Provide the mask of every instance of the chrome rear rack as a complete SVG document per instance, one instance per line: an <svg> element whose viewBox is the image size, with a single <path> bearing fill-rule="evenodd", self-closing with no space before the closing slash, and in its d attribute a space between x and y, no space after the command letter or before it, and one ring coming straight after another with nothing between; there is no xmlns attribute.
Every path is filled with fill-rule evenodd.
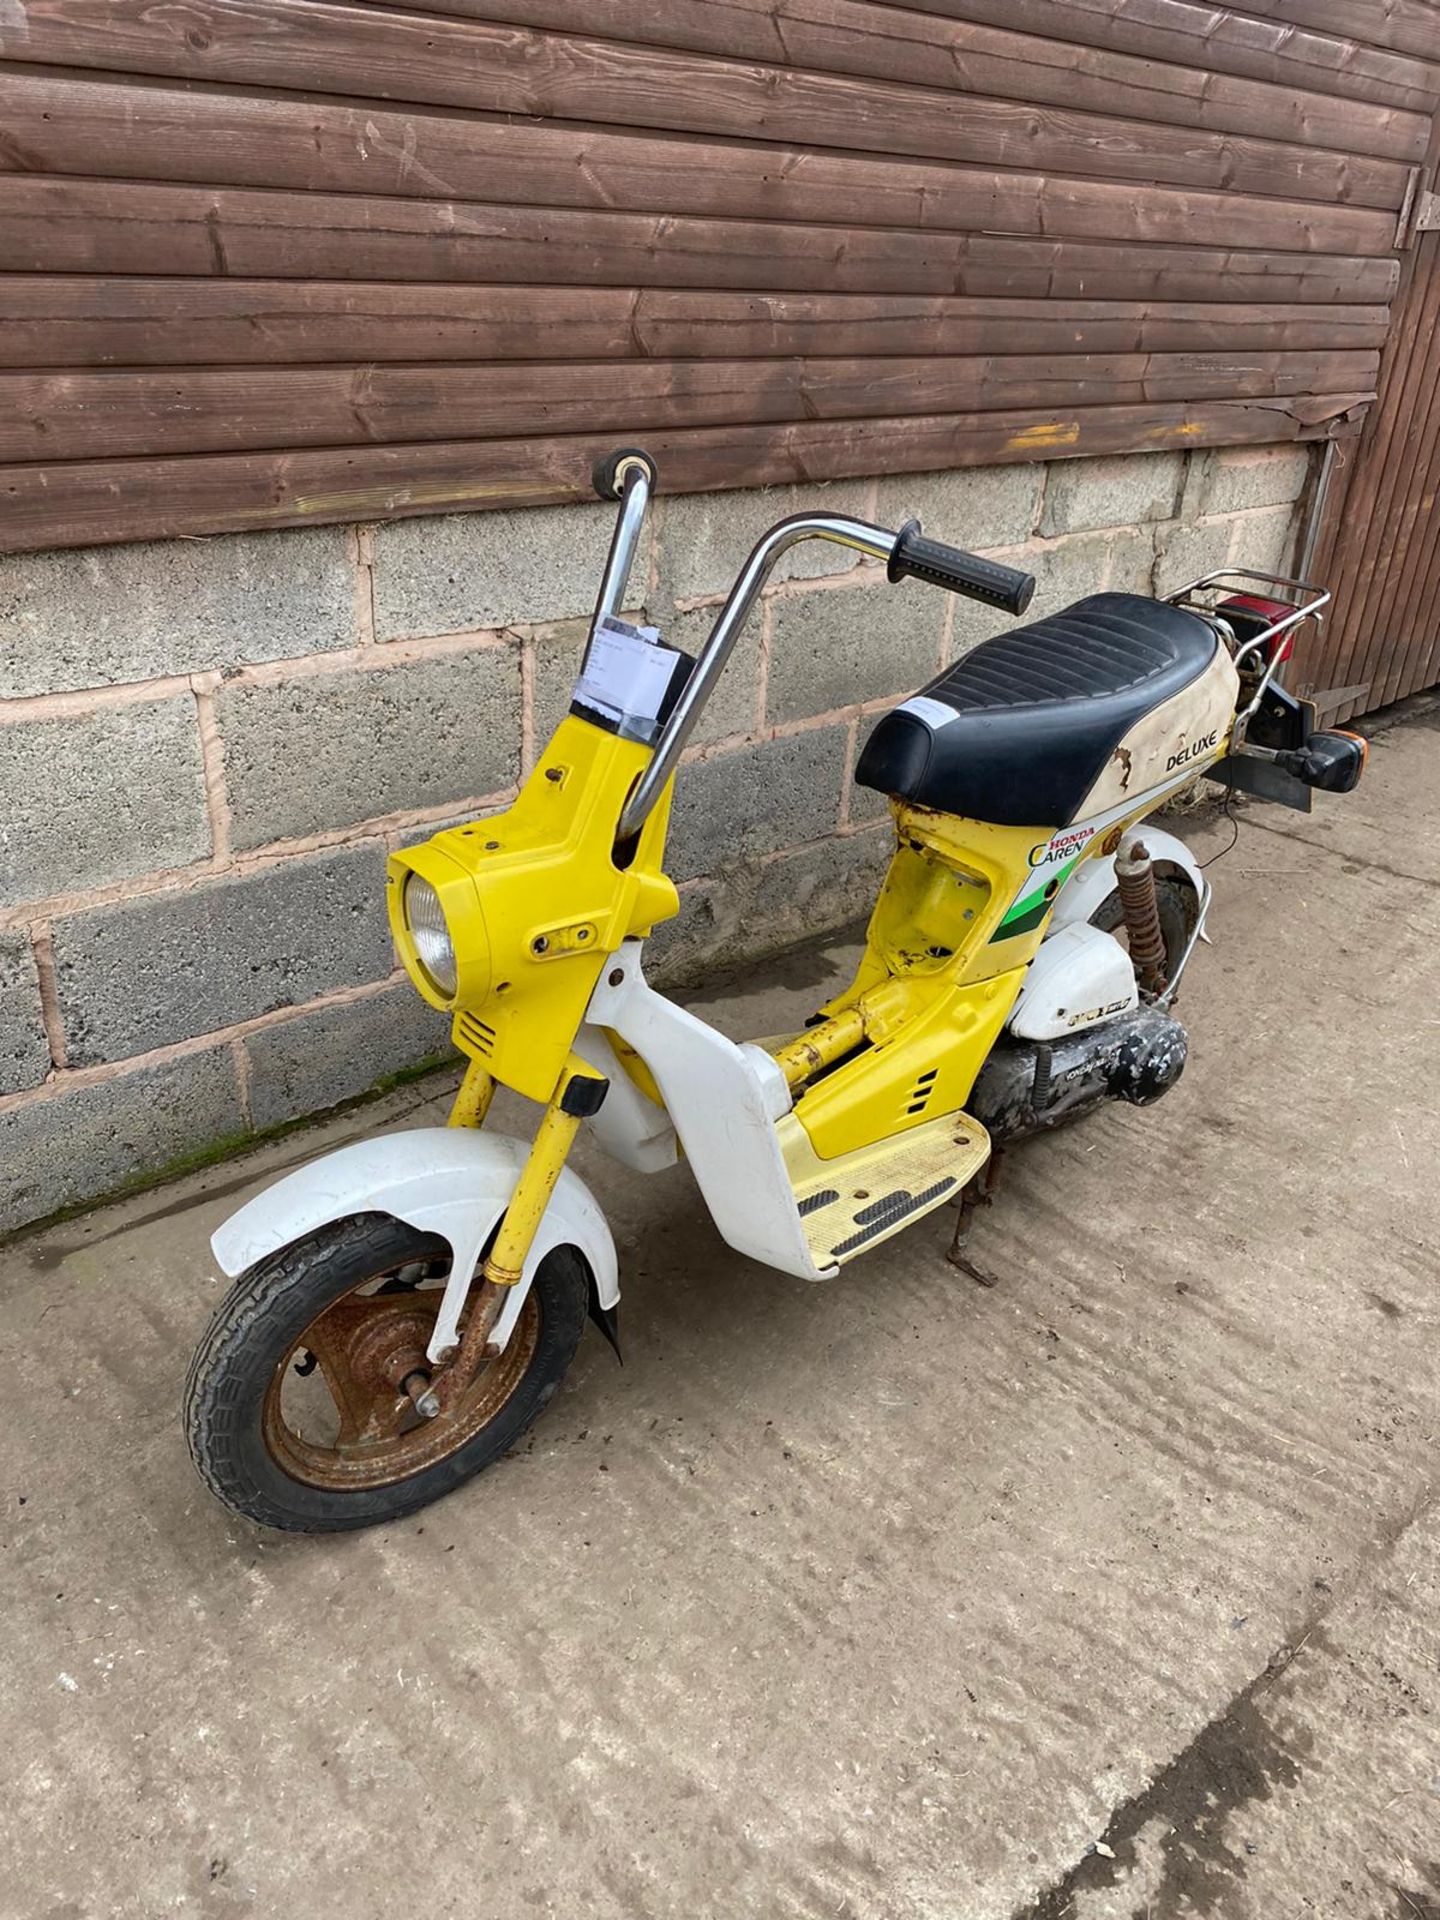
<svg viewBox="0 0 1440 1920"><path fill-rule="evenodd" d="M1258 655L1281 635L1293 635L1305 621L1313 619L1318 626L1332 596L1328 590L1302 579L1242 568L1216 569L1166 596L1168 603L1193 611L1215 628L1230 652L1238 671L1251 655ZM1258 585L1270 590L1266 595L1284 603L1289 610L1242 643L1216 603L1222 598L1253 590ZM1291 640L1273 648L1252 692L1249 704L1237 714L1231 736L1231 751L1240 746L1246 726L1290 652Z"/></svg>

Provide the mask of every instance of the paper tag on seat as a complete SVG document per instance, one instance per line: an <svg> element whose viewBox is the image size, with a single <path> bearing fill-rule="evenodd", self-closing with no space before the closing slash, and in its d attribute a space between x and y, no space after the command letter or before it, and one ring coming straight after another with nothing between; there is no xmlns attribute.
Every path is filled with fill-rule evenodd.
<svg viewBox="0 0 1440 1920"><path fill-rule="evenodd" d="M923 695L917 695L903 702L895 711L911 715L919 719L933 732L951 724L960 717L956 711L940 702Z"/></svg>

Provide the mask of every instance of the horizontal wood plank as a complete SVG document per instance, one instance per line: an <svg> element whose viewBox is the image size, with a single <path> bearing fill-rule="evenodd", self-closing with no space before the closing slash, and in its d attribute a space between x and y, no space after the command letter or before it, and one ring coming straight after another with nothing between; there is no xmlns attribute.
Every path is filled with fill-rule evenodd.
<svg viewBox="0 0 1440 1920"><path fill-rule="evenodd" d="M1402 0L1258 0L1245 12L1192 0L594 0L188 0L31 0L6 22L7 102L0 159L0 543L23 548L586 498L589 464L609 443L643 437L677 492L1158 447L1252 444L1353 432L1371 398L1397 275L1393 225L1440 94L1440 9Z"/></svg>
<svg viewBox="0 0 1440 1920"><path fill-rule="evenodd" d="M878 6L871 0L645 0L525 0L414 0L399 10L585 35L804 69L1111 114L1122 107L1126 117L1412 161L1424 156L1429 118L1391 103L1369 103L1270 82L1153 60L906 8Z"/></svg>
<svg viewBox="0 0 1440 1920"><path fill-rule="evenodd" d="M519 440L34 465L0 468L0 551L418 515L450 510L527 506L589 499L591 464L614 444L614 435L562 439L527 436ZM665 431L646 436L671 492L678 493L1131 450L1270 443L1356 430L1359 411L1374 395L1350 394L1287 400L1096 408L1056 416L1027 413Z"/></svg>
<svg viewBox="0 0 1440 1920"><path fill-rule="evenodd" d="M1256 19L1257 7L1219 7L1210 0L878 0L884 4L1025 31L1078 45L1112 48L1145 57L1312 89L1346 98L1428 112L1440 97L1440 51L1418 57L1351 38L1347 25L1348 0L1340 0L1341 23L1336 31L1300 28L1287 21Z"/></svg>
<svg viewBox="0 0 1440 1920"><path fill-rule="evenodd" d="M559 434L643 433L652 429L946 413L1056 409L1302 395L1373 387L1378 354L1321 352L826 359L600 362L583 364L84 371L0 374L0 461L58 461L160 454L514 437L530 430Z"/></svg>
<svg viewBox="0 0 1440 1920"><path fill-rule="evenodd" d="M1440 61L1440 16L1432 0L1245 0L1245 11L1289 26L1346 36L1372 47L1406 53L1431 62Z"/></svg>
<svg viewBox="0 0 1440 1920"><path fill-rule="evenodd" d="M113 0L101 11L89 0L30 0L5 38L9 57L38 63L140 72L312 92L319 75L333 93L507 113L647 126L986 164L1015 164L1119 179L1245 190L1343 204L1398 210L1409 183L1403 163L1219 131L1198 141L1191 130L1061 107L967 96L962 105L939 89L752 64L700 55L312 0L188 0L183 8L155 7L150 0Z"/></svg>
<svg viewBox="0 0 1440 1920"><path fill-rule="evenodd" d="M7 79L6 124L0 135L0 170L451 200L894 228L1043 234L1054 237L1383 255L1393 250L1395 221L1382 211L1223 191L1205 191L771 147L755 144L500 121L44 75L14 74Z"/></svg>
<svg viewBox="0 0 1440 1920"><path fill-rule="evenodd" d="M1093 298L1098 290L1118 299L1347 304L1388 303L1399 275L1396 260L1156 246L1142 248L990 235L789 227L769 223L407 202L309 194L50 180L0 176L0 255L18 272L194 275L235 277L739 288L747 290L930 293L1012 298Z"/></svg>
<svg viewBox="0 0 1440 1920"><path fill-rule="evenodd" d="M1387 309L1379 306L1261 305L974 299L934 296L761 293L690 290L425 285L0 274L0 366L38 367L447 361L552 361L809 356L1155 353L1378 349L1386 336Z"/></svg>

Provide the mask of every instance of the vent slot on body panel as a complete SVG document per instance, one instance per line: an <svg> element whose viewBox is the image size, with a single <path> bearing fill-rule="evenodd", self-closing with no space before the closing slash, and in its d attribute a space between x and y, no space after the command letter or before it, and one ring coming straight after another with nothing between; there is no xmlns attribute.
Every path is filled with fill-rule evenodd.
<svg viewBox="0 0 1440 1920"><path fill-rule="evenodd" d="M933 1092L938 1069L931 1069L919 1075L906 1096L905 1115L921 1114L926 1108Z"/></svg>
<svg viewBox="0 0 1440 1920"><path fill-rule="evenodd" d="M487 1059L492 1055L496 1036L494 1030L472 1013L467 1012L460 1015L456 1023L456 1038L467 1051Z"/></svg>

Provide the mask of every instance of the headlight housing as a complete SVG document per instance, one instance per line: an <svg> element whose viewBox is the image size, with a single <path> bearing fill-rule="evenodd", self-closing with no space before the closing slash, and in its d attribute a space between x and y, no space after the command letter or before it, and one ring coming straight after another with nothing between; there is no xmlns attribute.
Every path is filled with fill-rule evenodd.
<svg viewBox="0 0 1440 1920"><path fill-rule="evenodd" d="M413 942L415 955L434 988L447 999L452 999L458 991L458 971L454 946L439 895L434 887L412 870L406 877L403 894L403 914Z"/></svg>
<svg viewBox="0 0 1440 1920"><path fill-rule="evenodd" d="M392 853L387 863L386 908L396 954L416 990L429 1004L446 1013L477 1006L489 995L491 980L490 943L473 873L458 858L469 851L460 829L460 844L452 852L453 833L443 834L423 844Z"/></svg>

